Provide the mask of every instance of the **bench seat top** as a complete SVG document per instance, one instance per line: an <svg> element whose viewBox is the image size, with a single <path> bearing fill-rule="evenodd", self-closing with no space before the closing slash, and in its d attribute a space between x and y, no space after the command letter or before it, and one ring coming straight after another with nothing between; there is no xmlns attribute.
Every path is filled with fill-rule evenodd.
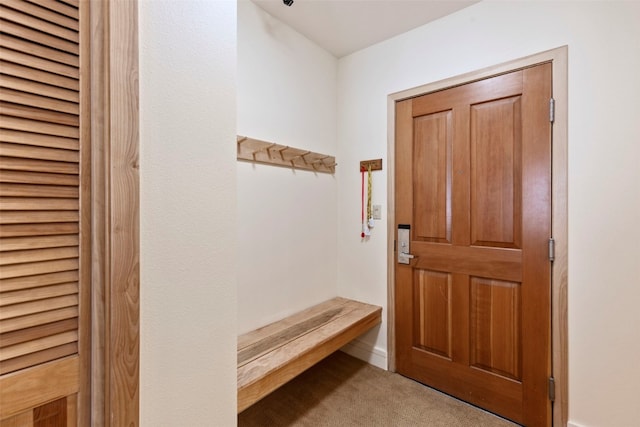
<svg viewBox="0 0 640 427"><path fill-rule="evenodd" d="M238 395L238 413L251 405L360 335L381 322L381 307L344 298L336 297L281 320L242 335L238 337L238 366L237 373Z"/></svg>

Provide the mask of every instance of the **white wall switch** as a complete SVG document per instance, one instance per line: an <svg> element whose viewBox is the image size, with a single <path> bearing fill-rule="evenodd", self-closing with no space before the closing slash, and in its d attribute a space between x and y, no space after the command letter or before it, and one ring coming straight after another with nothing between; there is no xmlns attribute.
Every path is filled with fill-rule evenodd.
<svg viewBox="0 0 640 427"><path fill-rule="evenodd" d="M381 205L373 205L372 208L372 216L374 220L379 220L382 218L381 215Z"/></svg>

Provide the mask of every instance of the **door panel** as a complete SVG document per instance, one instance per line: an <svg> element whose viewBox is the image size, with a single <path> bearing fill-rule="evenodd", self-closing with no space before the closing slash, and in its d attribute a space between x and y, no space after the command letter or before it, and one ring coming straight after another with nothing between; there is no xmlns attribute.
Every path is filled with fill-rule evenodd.
<svg viewBox="0 0 640 427"><path fill-rule="evenodd" d="M518 119L521 115L520 106L520 96L483 103L471 106L471 134L470 138L471 150L471 245L520 248L521 238L521 125Z"/></svg>
<svg viewBox="0 0 640 427"><path fill-rule="evenodd" d="M77 394L72 394L18 414L4 419L0 421L0 427L73 427L77 426Z"/></svg>
<svg viewBox="0 0 640 427"><path fill-rule="evenodd" d="M503 281L476 277L470 277L470 366L480 369L518 381L522 380L521 345L521 302L520 283Z"/></svg>
<svg viewBox="0 0 640 427"><path fill-rule="evenodd" d="M550 372L550 267L547 250L550 233L551 126L548 119L548 107L551 94L551 64L537 66L398 102L396 108L396 224L410 224L411 253L415 256L410 265L396 264L396 348L398 372L526 425L549 425L551 414L546 385Z"/></svg>
<svg viewBox="0 0 640 427"><path fill-rule="evenodd" d="M0 221L0 426L41 427L78 425L78 392L86 399L88 391L89 346L90 312L90 197L88 94L88 2L6 0L0 8ZM84 407L79 410L87 420L90 408Z"/></svg>
<svg viewBox="0 0 640 427"><path fill-rule="evenodd" d="M421 269L415 269L416 278L414 282L415 289L414 300L415 304L414 311L414 345L428 352L451 359L451 301L452 279L451 274Z"/></svg>
<svg viewBox="0 0 640 427"><path fill-rule="evenodd" d="M416 173L415 188L414 216L415 220L415 238L420 240L451 243L451 182L452 114L450 110L443 112L425 115L414 120L414 131L416 138L420 143L416 145L413 158Z"/></svg>
<svg viewBox="0 0 640 427"><path fill-rule="evenodd" d="M65 397L41 406L34 409L33 412L34 419L33 424L34 427L44 427L67 426L67 399Z"/></svg>

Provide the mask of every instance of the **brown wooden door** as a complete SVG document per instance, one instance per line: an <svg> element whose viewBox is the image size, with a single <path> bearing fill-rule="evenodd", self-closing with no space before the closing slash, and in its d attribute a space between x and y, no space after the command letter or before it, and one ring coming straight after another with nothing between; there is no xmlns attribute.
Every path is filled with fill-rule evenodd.
<svg viewBox="0 0 640 427"><path fill-rule="evenodd" d="M548 397L548 380L550 376L550 269L548 242L551 235L551 124L549 118L549 101L551 97L551 63L521 70L398 102L396 109L396 229L402 224L410 226L410 251L415 257L408 266L396 261L395 276L397 372L527 426L551 425L551 404Z"/></svg>
<svg viewBox="0 0 640 427"><path fill-rule="evenodd" d="M82 404L87 401L90 354L90 292L91 281L89 188L90 184L88 131L89 127L87 79L88 71L88 2L39 0L2 0L0 7L0 426L22 426L27 427L88 425L89 408Z"/></svg>

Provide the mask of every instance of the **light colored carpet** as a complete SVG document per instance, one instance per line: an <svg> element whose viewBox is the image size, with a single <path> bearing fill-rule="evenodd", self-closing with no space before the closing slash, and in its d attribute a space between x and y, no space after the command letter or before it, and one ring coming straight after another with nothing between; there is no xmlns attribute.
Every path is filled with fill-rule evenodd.
<svg viewBox="0 0 640 427"><path fill-rule="evenodd" d="M517 425L443 394L402 376L375 367L341 352L337 352L238 415L238 427L342 427L346 426L387 427L414 427L418 426L451 427L461 426L502 427L512 427Z"/></svg>

